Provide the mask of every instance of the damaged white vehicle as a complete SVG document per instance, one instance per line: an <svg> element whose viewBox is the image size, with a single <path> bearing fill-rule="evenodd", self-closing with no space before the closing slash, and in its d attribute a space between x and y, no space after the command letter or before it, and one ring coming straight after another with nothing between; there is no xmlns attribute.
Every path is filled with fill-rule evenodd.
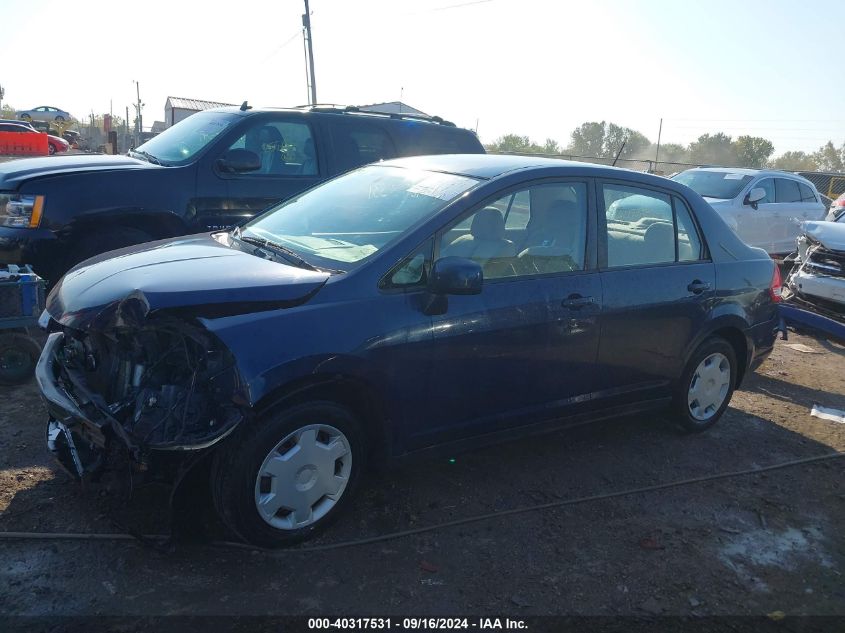
<svg viewBox="0 0 845 633"><path fill-rule="evenodd" d="M794 265L787 279L787 287L797 298L813 305L814 309L842 318L845 311L845 224L837 222L811 221L802 225L802 234L797 241L798 250L794 257Z"/></svg>

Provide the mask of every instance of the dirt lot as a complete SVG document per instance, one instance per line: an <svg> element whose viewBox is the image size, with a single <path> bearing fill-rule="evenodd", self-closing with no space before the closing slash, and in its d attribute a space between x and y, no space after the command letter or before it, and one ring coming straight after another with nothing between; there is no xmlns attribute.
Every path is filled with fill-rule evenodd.
<svg viewBox="0 0 845 633"><path fill-rule="evenodd" d="M555 509L528 512L380 543L321 552L273 554L188 544L169 554L134 542L0 541L0 614L59 615L286 614L342 615L477 614L515 615L560 614L644 615L765 614L771 613L845 615L845 485L845 458L815 464ZM845 409L845 350L824 342L792 335L789 342L806 344L817 353L801 353L780 342L773 356L735 395L729 412L712 431L693 437L676 434L658 417L629 418L493 447L447 460L421 463L386 474L370 474L355 509L316 543L345 541L497 511L716 473L757 467L845 449L845 425L809 416L813 403ZM0 398L0 531L115 532L104 497L85 495L49 463L43 445L44 414L34 383L20 390L2 389ZM151 504L145 511L147 521L164 525L162 511Z"/></svg>

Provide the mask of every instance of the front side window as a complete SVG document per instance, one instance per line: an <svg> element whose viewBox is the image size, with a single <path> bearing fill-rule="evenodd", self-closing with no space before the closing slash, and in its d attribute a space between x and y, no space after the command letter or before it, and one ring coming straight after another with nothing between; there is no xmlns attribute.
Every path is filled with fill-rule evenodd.
<svg viewBox="0 0 845 633"><path fill-rule="evenodd" d="M673 179L689 187L703 197L718 199L734 199L752 179L752 176L740 173L716 171L689 170L673 176Z"/></svg>
<svg viewBox="0 0 845 633"><path fill-rule="evenodd" d="M175 165L188 163L217 137L241 119L239 115L231 113L209 111L200 112L190 116L139 146L137 152L143 154L148 154L164 164Z"/></svg>
<svg viewBox="0 0 845 633"><path fill-rule="evenodd" d="M428 239L425 243L396 265L391 270L379 283L379 287L386 290L395 289L414 289L426 286L431 267L431 256L433 248L433 239Z"/></svg>
<svg viewBox="0 0 845 633"><path fill-rule="evenodd" d="M456 198L479 183L476 179L457 175L376 165L362 168L329 181L283 203L244 225L241 234L275 242L294 251L309 262L348 269L396 240L417 223L432 216Z"/></svg>
<svg viewBox="0 0 845 633"><path fill-rule="evenodd" d="M606 220L607 246L607 264L609 268L671 263L679 261L695 261L702 258L702 243L688 208L678 197L628 185L604 184L602 190Z"/></svg>
<svg viewBox="0 0 845 633"><path fill-rule="evenodd" d="M232 144L228 149L246 149L256 154L260 161L260 169L244 174L250 176L313 176L318 173L315 147L310 128L306 123L261 119L252 124L241 137Z"/></svg>
<svg viewBox="0 0 845 633"><path fill-rule="evenodd" d="M771 203L775 202L775 190L774 179L770 178L766 178L754 185L754 188L762 188L766 193L765 197L758 201L758 204Z"/></svg>
<svg viewBox="0 0 845 633"><path fill-rule="evenodd" d="M582 183L561 183L540 185L508 194L461 218L443 231L440 238L440 257L455 256L472 259L481 265L486 279L572 272L585 269L585 257L587 206L586 184Z"/></svg>
<svg viewBox="0 0 845 633"><path fill-rule="evenodd" d="M801 202L801 194L798 186L798 182L790 179L780 178L775 178L776 202L781 203L790 203Z"/></svg>

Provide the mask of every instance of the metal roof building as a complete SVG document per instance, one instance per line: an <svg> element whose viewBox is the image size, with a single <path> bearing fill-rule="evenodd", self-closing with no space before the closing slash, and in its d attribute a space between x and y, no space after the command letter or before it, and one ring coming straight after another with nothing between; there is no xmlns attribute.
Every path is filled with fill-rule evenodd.
<svg viewBox="0 0 845 633"><path fill-rule="evenodd" d="M197 99L192 99L168 96L165 106L165 123L167 127L171 126L180 121L197 112L214 108L235 105L227 103L209 101Z"/></svg>
<svg viewBox="0 0 845 633"><path fill-rule="evenodd" d="M429 115L400 101L391 102L379 103L359 106L359 110L373 112L388 114L403 114L431 118Z"/></svg>

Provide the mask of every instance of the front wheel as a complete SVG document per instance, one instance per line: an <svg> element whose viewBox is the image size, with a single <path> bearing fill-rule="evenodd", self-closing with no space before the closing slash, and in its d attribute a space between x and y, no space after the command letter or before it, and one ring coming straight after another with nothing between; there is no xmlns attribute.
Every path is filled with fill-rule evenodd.
<svg viewBox="0 0 845 633"><path fill-rule="evenodd" d="M700 432L714 425L727 409L736 383L737 369L736 355L732 346L721 337L711 337L703 342L688 361L675 392L673 400L673 417L682 429L689 432Z"/></svg>
<svg viewBox="0 0 845 633"><path fill-rule="evenodd" d="M254 422L253 428L231 438L215 457L211 477L212 494L218 514L229 529L247 542L264 547L277 547L305 540L326 527L344 511L354 493L364 465L365 445L359 423L347 409L329 402L314 402L295 406Z"/></svg>
<svg viewBox="0 0 845 633"><path fill-rule="evenodd" d="M26 383L32 376L41 351L39 344L32 337L16 332L0 333L0 385L16 385Z"/></svg>

